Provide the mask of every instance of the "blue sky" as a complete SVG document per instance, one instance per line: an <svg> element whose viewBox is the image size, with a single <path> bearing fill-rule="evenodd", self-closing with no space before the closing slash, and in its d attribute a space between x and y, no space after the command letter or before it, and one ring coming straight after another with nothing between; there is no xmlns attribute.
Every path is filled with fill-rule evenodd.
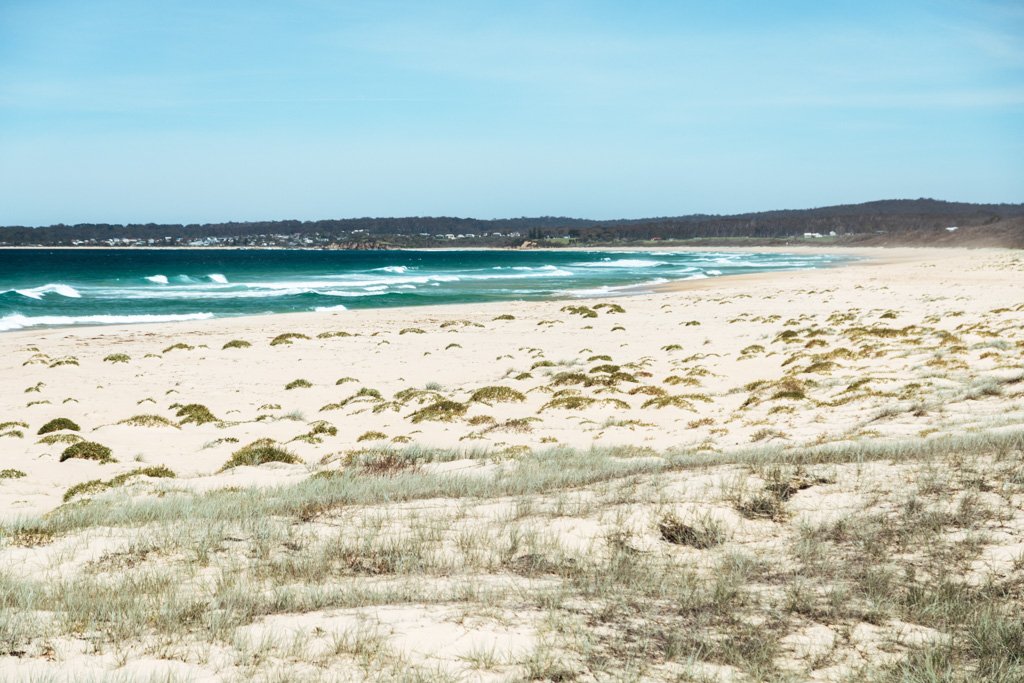
<svg viewBox="0 0 1024 683"><path fill-rule="evenodd" d="M805 207L897 197L989 202L1024 202L1024 5L1019 2L670 1L469 1L185 0L0 0L0 224L103 222L178 222L397 215L638 217Z"/></svg>

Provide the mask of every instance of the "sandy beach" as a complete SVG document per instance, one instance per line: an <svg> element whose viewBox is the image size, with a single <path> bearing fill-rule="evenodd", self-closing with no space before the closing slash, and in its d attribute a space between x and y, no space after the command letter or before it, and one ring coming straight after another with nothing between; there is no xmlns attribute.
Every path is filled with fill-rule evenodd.
<svg viewBox="0 0 1024 683"><path fill-rule="evenodd" d="M453 680L784 680L856 680L860 675L888 675L899 662L966 637L919 606L884 602L884 591L939 590L953 575L962 587L1023 585L1024 497L1019 431L1024 422L1024 255L1004 250L856 249L839 252L862 259L844 267L670 283L652 293L612 298L286 314L162 324L20 331L0 334L0 616L0 679L162 676L161 680ZM892 574L877 594L853 565ZM869 554L857 528L889 539ZM85 595L105 595L103 606L90 605ZM998 604L1019 605L1019 591Z"/></svg>

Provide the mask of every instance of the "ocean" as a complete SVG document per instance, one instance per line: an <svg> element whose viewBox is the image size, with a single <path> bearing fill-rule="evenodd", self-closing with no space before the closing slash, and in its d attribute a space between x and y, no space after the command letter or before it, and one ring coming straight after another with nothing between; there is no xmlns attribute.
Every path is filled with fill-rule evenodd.
<svg viewBox="0 0 1024 683"><path fill-rule="evenodd" d="M401 306L621 295L645 291L660 283L769 271L829 267L846 259L837 255L805 254L594 250L590 251L413 250L381 251L144 249L0 249L0 331L42 327L204 319L224 316Z"/></svg>

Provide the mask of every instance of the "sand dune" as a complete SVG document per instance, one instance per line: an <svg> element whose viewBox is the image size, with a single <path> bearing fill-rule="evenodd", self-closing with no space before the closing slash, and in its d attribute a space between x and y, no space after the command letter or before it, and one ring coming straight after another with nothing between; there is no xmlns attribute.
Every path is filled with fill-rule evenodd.
<svg viewBox="0 0 1024 683"><path fill-rule="evenodd" d="M70 619L72 597L52 587L39 605L23 595L0 605L18 624L0 645L0 678L85 671L134 679L152 673L201 680L240 680L282 672L295 680L389 678L413 671L427 679L496 680L577 675L581 681L634 672L654 680L701 674L712 680L775 678L834 680L898 662L957 635L938 622L909 621L912 611L858 603L858 610L784 609L794 578L773 582L760 562L812 563L792 550L801 536L843 519L895 513L910 485L925 508L963 504L970 469L990 485L972 493L990 513L939 529L973 537L970 550L956 544L948 566L973 582L1020 580L1022 490L990 479L1020 453L1015 434L1024 421L1024 259L1018 251L858 250L865 260L843 268L722 278L666 285L656 294L599 299L311 313L133 326L14 332L0 335L0 510L5 524L0 580L88 585L146 570L170 577L131 604L182 598L171 586L190 585L197 612L193 626L164 628L155 616L124 627L99 608ZM630 594L630 608L587 572L588 557L617 566L632 556L685 565L697 587L731 565L739 602L719 605L723 616L697 625L662 610L666 593ZM240 591L300 591L315 581L334 598L292 597L216 626L211 616L226 608L226 581ZM678 635L693 628L737 641L722 652ZM775 638L761 654L748 652L750 629L768 621ZM266 528L217 508L212 503L267 511ZM811 604L828 580L808 571ZM920 485L928 471L946 483L938 494ZM687 536L703 518L708 547ZM396 560L386 549L415 537ZM315 554L320 568L289 566ZM300 511L324 494L334 502ZM673 541L673 522L691 530ZM828 537L838 559L843 541Z"/></svg>

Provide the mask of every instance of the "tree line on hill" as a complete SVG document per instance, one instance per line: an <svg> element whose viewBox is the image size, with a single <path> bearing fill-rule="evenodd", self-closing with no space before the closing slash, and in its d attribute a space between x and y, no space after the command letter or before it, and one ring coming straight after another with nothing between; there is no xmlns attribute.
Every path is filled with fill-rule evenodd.
<svg viewBox="0 0 1024 683"><path fill-rule="evenodd" d="M0 227L0 246L64 246L78 244L103 244L121 241L145 245L190 244L197 240L237 246L285 245L328 246L339 248L422 246L445 245L449 239L458 239L462 245L519 246L524 242L548 245L572 244L594 245L629 242L686 241L705 243L772 243L811 239L840 244L916 245L935 244L1024 247L1024 204L975 204L921 199L913 200L890 200L798 210L782 210L732 215L702 215L612 220L595 220L561 217L486 219L442 217L362 218L307 221L290 220L199 224L92 224Z"/></svg>

